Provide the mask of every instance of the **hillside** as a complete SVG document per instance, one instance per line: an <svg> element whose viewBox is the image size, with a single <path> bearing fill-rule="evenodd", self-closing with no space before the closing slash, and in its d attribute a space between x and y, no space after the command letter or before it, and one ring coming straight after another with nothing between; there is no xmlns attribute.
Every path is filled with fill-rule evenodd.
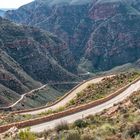
<svg viewBox="0 0 140 140"><path fill-rule="evenodd" d="M20 95L26 92L32 90L30 89L36 88L42 85L38 82L34 80L28 75L27 74L14 59L13 60L10 56L0 49L0 88L0 107L2 106L6 106L11 104L12 103L13 103L20 98Z"/></svg>
<svg viewBox="0 0 140 140"><path fill-rule="evenodd" d="M57 38L38 29L31 27L17 25L6 20L0 19L0 24L2 27L0 31L1 33L1 41L0 43L3 50L20 64L26 72L34 78L34 79L39 80L43 82L47 82L49 80L59 80L59 78L62 80L66 80L67 82L69 75L71 78L75 76L73 75L64 69L63 67L74 70L74 65L75 67L74 61L71 56L66 44ZM68 66L67 61L71 61L70 62ZM65 57L65 62L64 60ZM63 78L62 76L63 73Z"/></svg>
<svg viewBox="0 0 140 140"><path fill-rule="evenodd" d="M0 18L0 73L0 77L1 95L0 100L3 102L0 102L0 106L6 105L10 104L19 98L19 95L27 92L33 89L41 86L41 83L44 83L56 81L68 81L75 80L78 78L69 71L76 71L75 66L76 64L72 57L70 52L65 43L56 37L50 34L38 29L31 27L23 26L16 24L4 19Z"/></svg>
<svg viewBox="0 0 140 140"><path fill-rule="evenodd" d="M48 1L42 0L36 0L36 1L21 7L17 10L9 11L4 16L9 19L18 23L35 26L53 33L60 37L60 38L66 42L71 52L73 57L77 63L79 71L88 71L93 72L97 71L108 70L116 66L122 65L128 63L132 63L139 59L140 53L139 43L140 31L139 25L140 23L140 14L139 10L140 4L138 1L124 0L111 0L113 1L105 0L96 0L90 1L68 0L67 1L59 0Z"/></svg>

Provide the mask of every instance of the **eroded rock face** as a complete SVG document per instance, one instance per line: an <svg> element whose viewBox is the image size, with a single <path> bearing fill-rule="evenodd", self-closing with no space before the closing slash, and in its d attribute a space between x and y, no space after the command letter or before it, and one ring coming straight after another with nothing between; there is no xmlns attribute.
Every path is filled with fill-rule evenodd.
<svg viewBox="0 0 140 140"><path fill-rule="evenodd" d="M80 5L78 4L67 4L69 3L58 4L51 6L47 5L48 3L44 1L35 1L29 5L22 7L17 11L11 11L7 12L6 17L16 22L25 24L29 25L33 25L48 31L52 32L58 36L60 38L66 42L73 54L74 58L79 58L79 56L81 56L83 48L88 39L91 32L90 28L88 27L91 27L93 23L94 22L87 17L91 5L88 3ZM26 14L29 13L31 14Z"/></svg>
<svg viewBox="0 0 140 140"><path fill-rule="evenodd" d="M2 27L0 31L1 33L1 48L9 55L20 64L27 73L35 79L42 82L55 81L72 79L71 78L75 76L73 75L63 68L67 68L69 70L76 71L75 68L76 63L75 62L66 44L62 41L56 37L50 34L50 35L38 29L24 26L18 26L5 20L1 20Z"/></svg>
<svg viewBox="0 0 140 140"><path fill-rule="evenodd" d="M15 24L7 20L0 18L0 107L9 105L13 103L19 99L21 94L26 93L33 89L35 89L39 87L44 83L56 81L68 81L75 80L78 78L70 71L76 72L76 63L72 56L72 55L67 46L67 44L53 35L32 27L29 27Z"/></svg>
<svg viewBox="0 0 140 140"><path fill-rule="evenodd" d="M91 63L92 67L91 71L94 70L107 70L116 66L135 61L139 58L139 35L140 13L139 8L140 4L138 0L97 0L85 2L77 2L81 4L77 4L70 0L64 2L60 0L56 3L51 3L41 0L43 1L36 1L28 5L22 7L15 11L10 11L6 13L6 17L16 22L36 26L45 30L47 30L55 34L60 38L64 40L68 46L71 52L73 57L77 63L81 63L81 58L84 58Z"/></svg>
<svg viewBox="0 0 140 140"><path fill-rule="evenodd" d="M10 105L10 104L15 102L20 98L20 94L22 94L29 91L34 88L41 86L41 83L38 82L34 80L22 69L18 63L13 60L15 59L13 59L3 51L0 48L0 107L6 106Z"/></svg>
<svg viewBox="0 0 140 140"><path fill-rule="evenodd" d="M104 20L109 18L113 16L118 12L120 12L119 9L119 8L121 4L119 3L113 3L109 2L111 3L101 3L94 5L93 6L90 11L90 17L94 20Z"/></svg>
<svg viewBox="0 0 140 140"><path fill-rule="evenodd" d="M133 62L137 60L140 54L140 43L139 38L140 36L139 31L140 17L136 15L125 15L125 18L124 16L120 14L110 19L102 24L91 36L87 44L85 56L93 62L93 66L97 68L102 70L106 70L115 66L130 62Z"/></svg>

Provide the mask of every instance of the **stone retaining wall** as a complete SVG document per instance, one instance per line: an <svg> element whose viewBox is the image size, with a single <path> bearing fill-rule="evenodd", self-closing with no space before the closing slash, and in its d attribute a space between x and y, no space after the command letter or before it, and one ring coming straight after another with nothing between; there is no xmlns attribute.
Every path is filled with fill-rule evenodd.
<svg viewBox="0 0 140 140"><path fill-rule="evenodd" d="M108 101L122 93L124 91L131 85L135 83L140 80L140 76L139 78L122 88L110 95L106 97L92 102L73 108L60 112L56 113L46 116L38 118L25 121L23 121L19 122L6 125L0 126L0 133L1 133L8 130L9 129L14 126L16 126L18 128L22 128L35 125L43 123L48 121L52 121L52 120L61 118L66 116L71 115L78 112L94 107Z"/></svg>
<svg viewBox="0 0 140 140"><path fill-rule="evenodd" d="M70 92L72 92L79 87L89 81L93 79L93 78L91 78L87 80L86 80L83 82L82 82L76 86L72 89L59 99L57 100L53 103L51 105L39 107L38 108L28 109L17 111L15 111L11 114L22 113L26 113L39 110L42 109L44 109L55 105L60 102L64 99L72 93ZM100 78L100 76L95 76L97 77L94 77L94 80L96 78ZM108 76L112 76L111 75L106 75L106 77ZM113 74L112 77L113 76L114 76Z"/></svg>

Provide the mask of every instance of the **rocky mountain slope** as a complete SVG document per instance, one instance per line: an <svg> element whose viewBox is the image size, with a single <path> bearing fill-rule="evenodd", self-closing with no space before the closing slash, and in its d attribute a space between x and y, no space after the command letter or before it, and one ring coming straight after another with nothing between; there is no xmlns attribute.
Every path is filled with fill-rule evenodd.
<svg viewBox="0 0 140 140"><path fill-rule="evenodd" d="M74 77L74 75L73 75L63 68L71 69L69 70L74 70L75 64L74 60L73 59L69 50L64 42L60 40L56 37L52 35L35 28L31 27L17 25L6 20L1 19L0 22L1 27L2 27L0 31L1 33L0 37L1 39L0 44L2 49L9 55L13 58L22 66L25 71L35 79L44 82L52 80L53 81L54 80L58 81L59 79L64 80L69 80L66 78ZM67 63L69 60L69 64Z"/></svg>
<svg viewBox="0 0 140 140"><path fill-rule="evenodd" d="M66 0L35 0L35 1L23 6L16 10L6 11L5 16L8 20L0 18L0 47L1 51L0 68L0 81L2 93L4 93L2 89L9 93L9 90L12 95L18 95L24 93L41 84L37 82L45 83L55 81L69 81L77 79L76 75L79 71L86 73L98 71L108 70L116 66L123 65L123 64L137 62L134 64L139 64L140 54L140 2L136 0ZM16 24L9 21L10 20L16 22ZM5 98L6 102L9 103Z"/></svg>
<svg viewBox="0 0 140 140"><path fill-rule="evenodd" d="M17 10L12 11L8 11L5 15L5 17L15 22L35 26L44 29L53 33L58 36L66 42L72 54L80 69L91 71L98 71L107 70L119 65L121 65L130 62L134 62L139 59L140 53L140 49L139 44L140 30L139 26L140 22L140 2L137 0L81 0L51 0L36 0L31 3L21 7Z"/></svg>
<svg viewBox="0 0 140 140"><path fill-rule="evenodd" d="M13 60L10 56L0 49L0 106L4 106L9 105L19 99L20 97L19 95L28 91L36 87L42 86L41 85L41 83L37 82L34 80L28 75L27 74L14 59Z"/></svg>
<svg viewBox="0 0 140 140"><path fill-rule="evenodd" d="M55 36L52 35L38 29L31 27L24 26L13 23L5 19L0 18L0 88L0 106L6 105L10 104L19 98L19 95L27 92L31 90L40 86L44 83L55 81L68 81L77 79L77 77L69 71L76 71L76 64L66 44Z"/></svg>

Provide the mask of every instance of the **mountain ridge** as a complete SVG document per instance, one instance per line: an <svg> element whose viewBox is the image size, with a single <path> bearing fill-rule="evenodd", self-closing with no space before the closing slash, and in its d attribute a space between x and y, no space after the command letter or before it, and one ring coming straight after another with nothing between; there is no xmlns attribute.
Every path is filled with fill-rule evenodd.
<svg viewBox="0 0 140 140"><path fill-rule="evenodd" d="M66 42L78 66L83 65L82 69L85 71L89 71L92 72L97 71L108 70L116 66L131 62L133 63L139 59L139 47L138 42L135 44L135 40L134 36L137 36L138 39L138 29L140 12L139 8L140 4L138 1L132 0L134 1L126 0L121 1L119 0L111 0L113 1L105 0L101 0L87 1L87 3L81 3L81 5L77 5L75 2L77 1L68 0L66 5L62 3L65 2L61 0L55 1L50 1L38 0L22 7L17 10L13 11L8 11L5 16L5 17L18 23L22 23L22 24L34 26L53 33ZM134 46L130 48L126 46L120 46L123 44L128 44L130 37L131 39L131 46ZM115 27L117 28L126 28L123 30L120 29L120 36L118 31L114 29L113 24L119 25ZM101 37L101 34L106 32L106 40ZM119 41L121 35L126 36L125 40ZM111 59L111 52L114 52L113 55L116 55L115 58ZM51 7L49 7L49 3L53 2L55 4ZM138 51L133 51L135 50L135 46L137 46ZM117 41L117 47L113 45ZM130 58L128 57L135 55L136 57ZM128 29L129 26L131 26L131 30ZM69 4L73 1L73 5ZM90 67L86 70L85 67ZM121 54L122 58L119 58ZM93 34L94 36L95 39L93 39ZM130 36L129 39L127 36ZM110 51L110 53L106 52Z"/></svg>

